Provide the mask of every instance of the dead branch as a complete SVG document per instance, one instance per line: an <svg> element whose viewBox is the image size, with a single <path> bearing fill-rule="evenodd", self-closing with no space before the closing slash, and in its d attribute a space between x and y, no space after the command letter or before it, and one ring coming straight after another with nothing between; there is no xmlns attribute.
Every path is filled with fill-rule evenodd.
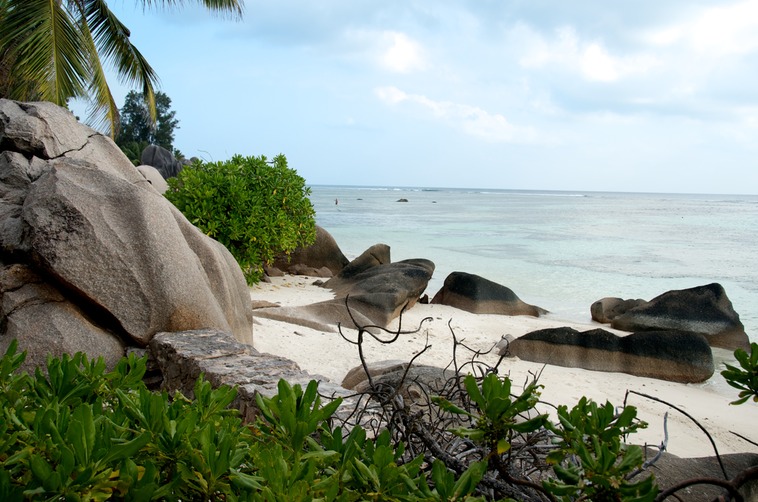
<svg viewBox="0 0 758 502"><path fill-rule="evenodd" d="M626 392L633 394L667 405L681 413L692 421L708 438L712 446L725 479L729 479L727 472L714 440L708 431L693 417L688 413L676 406L661 399L646 394L631 390Z"/></svg>

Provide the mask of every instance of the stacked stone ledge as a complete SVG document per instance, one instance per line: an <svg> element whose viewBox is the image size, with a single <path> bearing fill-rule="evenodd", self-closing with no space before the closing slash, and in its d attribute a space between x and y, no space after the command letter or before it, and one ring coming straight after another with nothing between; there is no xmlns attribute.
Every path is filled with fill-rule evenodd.
<svg viewBox="0 0 758 502"><path fill-rule="evenodd" d="M279 380L283 379L292 385L299 384L304 389L312 379L319 381L319 393L332 398L348 397L351 392L321 376L310 374L300 369L296 363L286 358L259 352L251 346L240 343L231 334L217 330L205 329L180 332L165 332L156 334L150 342L149 349L163 376L162 388L170 392L178 391L187 396L192 396L195 383L201 374L214 388L222 385L237 386L238 394L232 405L240 411L244 421L252 421L257 413L256 394L270 397L276 394ZM346 411L352 402L349 398L342 407Z"/></svg>

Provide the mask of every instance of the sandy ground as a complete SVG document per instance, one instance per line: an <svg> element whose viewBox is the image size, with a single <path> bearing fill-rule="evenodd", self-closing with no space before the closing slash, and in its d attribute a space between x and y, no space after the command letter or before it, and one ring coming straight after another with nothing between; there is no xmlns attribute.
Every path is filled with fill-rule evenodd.
<svg viewBox="0 0 758 502"><path fill-rule="evenodd" d="M758 442L758 405L749 402L737 407L728 404L736 398L737 391L728 386L719 374L722 361L732 359L728 351L716 349L717 371L709 381L701 384L682 384L618 373L610 373L540 364L513 358L504 359L500 365L500 374L508 374L516 385L540 373L539 382L543 385L542 400L553 405L565 404L571 407L584 395L602 403L607 400L617 406L622 404L627 390L637 391L671 403L694 417L710 432L720 453L758 451L757 447L739 438L736 433ZM364 350L369 361L397 360L408 361L428 344L432 346L416 360L417 364L445 367L452 360L453 337L451 331L472 350L487 351L505 335L517 337L532 331L549 327L568 326L583 330L606 326L592 323L578 324L546 316L539 319L525 316L477 315L447 306L418 304L404 314L401 329L405 331L421 327L416 334L401 334L393 344L383 344L373 340L366 341ZM257 317L254 326L254 345L257 350L290 358L308 372L339 383L350 369L360 364L357 347L338 334ZM669 406L635 395L629 395L629 403L637 407L639 416L650 425L632 439L639 444L660 444L664 437L664 414L668 412L668 452L684 457L710 456L713 449L706 435L689 419ZM316 279L302 276L285 276L251 287L251 299L287 306L305 305L334 298L331 291L312 285ZM493 365L499 358L493 353L481 357L483 361ZM461 349L459 361L471 360L471 354ZM356 340L356 331L344 330L346 338ZM391 328L398 328L397 319ZM393 338L388 333L383 339Z"/></svg>

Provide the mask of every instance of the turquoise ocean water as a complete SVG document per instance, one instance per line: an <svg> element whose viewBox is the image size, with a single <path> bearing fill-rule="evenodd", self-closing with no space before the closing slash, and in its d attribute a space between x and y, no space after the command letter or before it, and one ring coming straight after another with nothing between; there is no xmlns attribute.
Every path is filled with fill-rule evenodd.
<svg viewBox="0 0 758 502"><path fill-rule="evenodd" d="M311 200L316 211L316 222L330 232L350 260L375 243L389 244L393 261L411 258L431 259L437 267L426 292L433 297L451 271L475 273L511 288L522 300L548 309L556 319L590 322L590 304L606 296L649 299L667 291L717 282L723 285L752 341L758 341L758 196L612 193L472 189L312 186Z"/></svg>

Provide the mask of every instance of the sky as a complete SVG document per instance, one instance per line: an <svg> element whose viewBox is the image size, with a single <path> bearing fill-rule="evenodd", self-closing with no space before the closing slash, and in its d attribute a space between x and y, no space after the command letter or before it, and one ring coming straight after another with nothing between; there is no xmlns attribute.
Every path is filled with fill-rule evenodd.
<svg viewBox="0 0 758 502"><path fill-rule="evenodd" d="M155 69L179 121L174 145L185 155L219 162L236 154L273 156L281 153L309 185L352 185L687 193L758 193L758 0L637 0L633 2L542 0L288 0L272 1L246 0L243 20L234 20L185 3L182 9L144 9L131 0L110 0L109 6L131 31L131 39ZM110 79L119 107L129 89Z"/></svg>

